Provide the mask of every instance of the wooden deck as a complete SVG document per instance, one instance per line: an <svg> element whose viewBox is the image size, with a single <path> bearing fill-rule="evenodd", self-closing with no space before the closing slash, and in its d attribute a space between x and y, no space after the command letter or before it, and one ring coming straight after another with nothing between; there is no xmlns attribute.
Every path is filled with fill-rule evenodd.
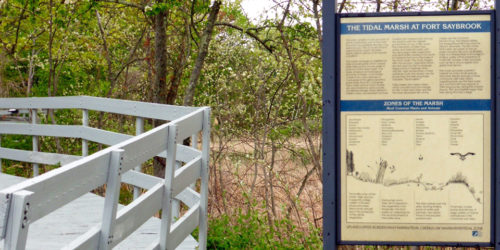
<svg viewBox="0 0 500 250"><path fill-rule="evenodd" d="M59 249L66 245L101 222L104 204L104 200L102 197L88 193L30 225L26 249ZM159 239L160 225L160 220L156 218L151 218L130 236L118 245L115 249L144 249ZM14 184L21 182L26 179L0 173L0 190ZM177 249L197 249L198 243L189 235ZM3 241L0 241L0 249L3 249Z"/></svg>

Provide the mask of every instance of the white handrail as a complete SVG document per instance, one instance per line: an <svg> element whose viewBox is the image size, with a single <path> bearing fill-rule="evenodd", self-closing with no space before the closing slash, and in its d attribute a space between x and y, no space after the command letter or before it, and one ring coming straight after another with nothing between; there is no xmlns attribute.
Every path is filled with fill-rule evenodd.
<svg viewBox="0 0 500 250"><path fill-rule="evenodd" d="M17 160L41 164L54 164L61 161L63 166L0 191L0 239L4 239L4 249L24 248L29 225L57 209L103 184L107 184L103 222L66 247L78 249L93 246L109 249L118 244L159 210L164 211L162 221L162 230L167 229L167 233L158 239L160 249L175 248L200 224L199 249L206 249L206 225L207 221L206 206L208 191L208 159L210 124L210 108L185 107L83 96L71 97L22 98L0 98L0 109L78 109L83 110L82 125L59 125L10 123L0 122L0 135L19 134L36 136L48 136L82 138L82 156L77 156L9 149L0 147L0 158ZM144 118L149 118L172 121L143 133L138 127L136 136L122 134L89 127L88 110L101 111L136 116L138 121ZM131 203L120 210L116 211L117 189L121 181L148 190ZM164 179L144 174L133 170L154 156L167 157L167 168ZM171 216L166 216L172 209L172 200L178 200L184 203L191 209L174 223ZM202 131L202 150L179 144L185 139ZM87 141L92 141L112 146L86 157ZM19 213L24 213L29 219L20 227L17 221ZM197 180L201 180L201 194L191 188ZM175 162L187 163L184 167L175 170ZM17 205L28 202L30 209L26 209Z"/></svg>

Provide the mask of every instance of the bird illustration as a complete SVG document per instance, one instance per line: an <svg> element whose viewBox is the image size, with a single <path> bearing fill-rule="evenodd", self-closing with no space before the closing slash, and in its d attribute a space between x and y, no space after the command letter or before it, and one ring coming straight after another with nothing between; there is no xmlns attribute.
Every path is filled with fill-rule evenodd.
<svg viewBox="0 0 500 250"><path fill-rule="evenodd" d="M458 153L450 153L450 155L455 155L459 156L460 160L464 161L468 155L474 155L476 154L472 152L468 152L464 154L463 154L456 152Z"/></svg>

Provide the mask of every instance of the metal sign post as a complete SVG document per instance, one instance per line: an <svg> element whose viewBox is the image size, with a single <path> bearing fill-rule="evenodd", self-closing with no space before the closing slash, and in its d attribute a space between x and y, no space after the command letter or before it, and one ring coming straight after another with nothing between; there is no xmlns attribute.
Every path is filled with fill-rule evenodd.
<svg viewBox="0 0 500 250"><path fill-rule="evenodd" d="M322 53L323 67L323 158L323 235L324 249L337 249L337 243L337 184L336 179L337 151L336 139L337 129L337 106L336 88L337 84L336 69L337 56L336 33L337 26L336 11L336 1L323 1L323 49Z"/></svg>
<svg viewBox="0 0 500 250"><path fill-rule="evenodd" d="M495 173L492 189L494 194L495 200L493 205L494 211L493 217L494 239L493 241L495 249L500 249L500 229L497 227L500 226L500 208L498 204L500 204L500 169L498 165L497 159L500 159L500 133L496 129L499 123L500 113L500 102L498 102L496 97L500 96L500 87L498 87L500 83L500 68L497 66L500 66L500 56L498 55L500 52L500 12L496 10L500 5L500 0L495 0L495 6L494 10L495 16L494 22L495 26L495 37L494 44L493 48L495 57L494 57L492 70L495 74L494 80L494 84L496 87L496 94L494 99L495 103L495 120L494 126L495 136L494 151L493 151L495 155L493 168Z"/></svg>

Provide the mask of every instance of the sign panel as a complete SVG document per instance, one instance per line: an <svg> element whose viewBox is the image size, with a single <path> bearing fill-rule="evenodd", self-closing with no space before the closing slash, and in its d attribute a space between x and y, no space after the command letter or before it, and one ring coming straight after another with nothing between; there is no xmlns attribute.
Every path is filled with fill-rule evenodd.
<svg viewBox="0 0 500 250"><path fill-rule="evenodd" d="M443 242L491 242L491 159L492 155L491 128L491 15L444 15L433 16L344 17L340 19L340 219L340 241Z"/></svg>

